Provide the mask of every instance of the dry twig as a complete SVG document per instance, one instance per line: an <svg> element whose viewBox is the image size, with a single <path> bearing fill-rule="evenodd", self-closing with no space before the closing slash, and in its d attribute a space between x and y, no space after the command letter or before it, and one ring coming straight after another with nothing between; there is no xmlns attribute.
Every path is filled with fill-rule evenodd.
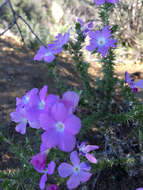
<svg viewBox="0 0 143 190"><path fill-rule="evenodd" d="M23 34L22 36L22 32L19 26L17 21L18 19L18 18L22 20L27 27L28 27L31 32L40 43L44 46L45 46L44 44L36 34L31 27L27 22L22 16L17 14L14 9L12 5L11 0L6 0L0 5L0 9L7 4L8 4L12 13L13 17L13 22L1 33L0 34L1 37L3 35L15 25L16 25L18 30L21 37L22 42L25 44Z"/></svg>

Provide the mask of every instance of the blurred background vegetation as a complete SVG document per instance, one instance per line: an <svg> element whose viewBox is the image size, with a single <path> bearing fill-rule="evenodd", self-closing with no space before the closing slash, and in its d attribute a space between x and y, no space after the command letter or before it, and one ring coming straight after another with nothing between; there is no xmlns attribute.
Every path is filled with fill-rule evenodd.
<svg viewBox="0 0 143 190"><path fill-rule="evenodd" d="M74 26L74 24L78 17L80 17L87 22L91 20L95 20L95 27L100 26L100 19L98 13L99 7L95 4L93 4L93 0L46 0L12 0L13 6L16 12L22 16L30 25L34 31L39 37L41 40L47 44L49 41L53 40L57 33L66 31L70 26ZM124 48L128 48L128 50L132 52L134 61L139 60L143 61L143 0L119 0L115 7L112 11L110 18L110 25L116 24L118 25L118 29L116 33L116 38L119 43L120 51L121 51L123 47L124 55L126 52ZM7 5L0 9L0 32L7 28L9 24L13 21L12 13L8 5ZM19 24L26 42L30 48L37 48L39 42L35 38L26 25L19 19L18 22ZM14 27L10 30L14 35L19 36L18 29ZM0 4L3 3L4 0L0 0ZM123 54L120 52L119 55Z"/></svg>

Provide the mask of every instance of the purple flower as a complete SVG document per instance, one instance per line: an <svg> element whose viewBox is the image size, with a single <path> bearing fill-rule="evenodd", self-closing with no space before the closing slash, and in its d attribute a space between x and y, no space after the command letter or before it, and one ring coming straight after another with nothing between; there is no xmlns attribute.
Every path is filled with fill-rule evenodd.
<svg viewBox="0 0 143 190"><path fill-rule="evenodd" d="M92 163L96 164L98 162L96 158L87 152L89 152L100 148L98 147L100 146L92 145L87 145L86 147L86 142L82 142L80 146L79 145L77 146L79 150L80 154L81 154L87 158L89 162L90 161Z"/></svg>
<svg viewBox="0 0 143 190"><path fill-rule="evenodd" d="M40 128L40 125L38 121L37 120L37 116L35 110L33 106L35 106L36 101L32 101L39 97L37 95L38 89L33 89L26 93L26 95L21 98L23 99L17 98L17 106L15 111L10 114L11 118L11 120L19 124L16 125L16 131L22 134L25 134L26 132L26 127L29 122L30 127L38 129Z"/></svg>
<svg viewBox="0 0 143 190"><path fill-rule="evenodd" d="M20 133L23 134L27 133L26 132L26 128L28 121L27 120L26 113L24 108L16 108L16 110L10 114L11 118L11 120L19 124L16 125L16 126L15 130Z"/></svg>
<svg viewBox="0 0 143 190"><path fill-rule="evenodd" d="M62 50L63 45L65 45L69 40L70 32L71 28L63 35L59 33L56 37L56 40L54 42L55 46L56 44L55 48L55 52L56 54L61 52Z"/></svg>
<svg viewBox="0 0 143 190"><path fill-rule="evenodd" d="M55 55L63 51L62 50L63 45L65 45L69 40L70 30L69 28L68 32L63 35L62 34L58 34L56 37L56 39L53 43L49 44L48 45L47 47L41 46L39 50L38 50L36 55L34 56L34 60L42 61L43 60L48 63L50 63L55 59Z"/></svg>
<svg viewBox="0 0 143 190"><path fill-rule="evenodd" d="M84 36L86 36L86 35L93 27L93 22L91 22L86 26L84 22L81 18L79 18L76 20L80 23L81 27L81 30Z"/></svg>
<svg viewBox="0 0 143 190"><path fill-rule="evenodd" d="M20 133L23 134L27 133L26 132L26 127L29 122L30 127L33 128L39 129L40 128L39 121L38 123L36 119L35 121L33 120L29 120L29 111L28 111L24 108L17 107L15 111L10 114L11 118L11 120L19 124L16 125L16 126L15 130ZM30 112L31 114L31 111Z"/></svg>
<svg viewBox="0 0 143 190"><path fill-rule="evenodd" d="M101 5L105 3L105 1L109 3L110 3L114 4L118 2L118 0L94 0L94 4L95 3L99 5Z"/></svg>
<svg viewBox="0 0 143 190"><path fill-rule="evenodd" d="M17 97L16 100L16 105L22 107L27 106L25 105L30 105L31 107L31 100L37 95L38 91L38 89L37 88L33 88L33 89L27 92L22 98L23 99L21 99Z"/></svg>
<svg viewBox="0 0 143 190"><path fill-rule="evenodd" d="M40 181L39 185L41 190L44 190L45 188L45 184L47 180L47 174L50 175L52 175L54 173L55 167L56 165L54 161L51 161L48 165L47 169L46 167L45 170L40 173L44 173L41 178Z"/></svg>
<svg viewBox="0 0 143 190"><path fill-rule="evenodd" d="M34 167L36 171L37 170L39 172L43 171L45 167L46 163L47 156L47 152L45 151L43 152L42 152L38 154L37 154L34 156L32 158L30 162Z"/></svg>
<svg viewBox="0 0 143 190"><path fill-rule="evenodd" d="M58 186L54 184L50 184L46 189L47 190L59 190Z"/></svg>
<svg viewBox="0 0 143 190"><path fill-rule="evenodd" d="M52 101L49 101L50 97L49 98L45 95L47 95L47 87L46 84L40 91L38 96L38 90L39 89L35 88L26 93L21 99L19 98L16 99L16 103L17 107L15 111L10 114L11 115L11 119L17 123L19 123L16 127L16 131L22 133L20 134L25 134L26 132L26 126L29 122L30 127L38 129L40 128L39 118L38 118L41 112L44 111L44 108L47 109L50 107L47 104Z"/></svg>
<svg viewBox="0 0 143 190"><path fill-rule="evenodd" d="M78 105L79 100L79 96L76 92L70 91L68 91L63 94L61 102L65 104L63 105L65 105L69 112L69 114L72 114L75 110L77 105Z"/></svg>
<svg viewBox="0 0 143 190"><path fill-rule="evenodd" d="M141 187L139 188L135 189L137 190L143 190L143 188Z"/></svg>
<svg viewBox="0 0 143 190"><path fill-rule="evenodd" d="M88 34L91 39L90 40L90 45L86 47L87 50L92 52L93 51L97 49L97 52L100 53L101 53L102 57L103 57L108 54L108 49L109 51L110 47L116 47L115 44L116 42L117 44L117 40L116 40L112 38L111 37L111 31L109 30L110 26L105 26L102 31L98 31L100 30L93 32L95 31L89 31L89 33Z"/></svg>
<svg viewBox="0 0 143 190"><path fill-rule="evenodd" d="M34 57L34 60L42 61L43 60L48 63L50 63L55 59L54 52L54 48L57 46L54 44L48 44L47 48L43 46L41 46L37 53Z"/></svg>
<svg viewBox="0 0 143 190"><path fill-rule="evenodd" d="M67 185L68 189L72 189L77 188L80 184L80 182L83 183L87 182L91 176L93 174L89 173L89 172L91 168L86 162L81 162L80 164L80 160L78 156L77 151L75 151L70 154L70 159L72 163L72 165L71 165L67 163L61 163L59 167L58 166L58 171L59 175L63 178L65 178L69 176L70 176L70 177L67 182Z"/></svg>
<svg viewBox="0 0 143 190"><path fill-rule="evenodd" d="M72 114L68 115L69 111L68 110L63 103L57 102L52 107L50 112L48 113L41 114L40 119L41 127L45 130L47 131L42 134L42 140L41 151L42 151L46 148L50 148L58 146L60 150L67 152L72 151L75 146L75 136L79 131L81 127L81 123L79 118Z"/></svg>
<svg viewBox="0 0 143 190"><path fill-rule="evenodd" d="M46 84L40 91L38 95L32 97L30 101L30 107L28 111L29 111L29 118L33 119L35 115L35 119L38 118L38 117L40 114L41 113L45 110L47 110L48 104L47 106L48 102L47 92L48 88Z"/></svg>
<svg viewBox="0 0 143 190"><path fill-rule="evenodd" d="M129 74L126 70L125 75L125 83L128 83L129 86L132 90L132 92L137 92L138 90L138 88L143 88L143 80L138 80L140 81L135 82L132 80L131 79Z"/></svg>

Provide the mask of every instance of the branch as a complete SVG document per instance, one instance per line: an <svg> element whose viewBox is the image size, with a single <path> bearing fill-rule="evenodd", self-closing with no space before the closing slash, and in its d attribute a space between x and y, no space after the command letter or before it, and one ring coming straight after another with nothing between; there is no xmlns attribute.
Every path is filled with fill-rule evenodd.
<svg viewBox="0 0 143 190"><path fill-rule="evenodd" d="M22 32L17 22L16 15L15 11L14 10L10 0L7 0L7 1L12 12L15 23L19 32L23 43L25 44L23 34L22 36Z"/></svg>
<svg viewBox="0 0 143 190"><path fill-rule="evenodd" d="M27 25L32 34L33 34L40 43L44 46L47 46L45 45L44 44L36 34L31 27L24 18L19 15L18 16L25 24L26 25Z"/></svg>
<svg viewBox="0 0 143 190"><path fill-rule="evenodd" d="M13 23L9 25L7 29L5 29L1 34L0 32L0 36L1 36L9 30L15 25L15 22L13 22Z"/></svg>
<svg viewBox="0 0 143 190"><path fill-rule="evenodd" d="M23 34L22 36L22 32L17 22L18 17L19 18L23 21L25 25L27 25L29 29L39 42L44 46L45 46L44 44L36 34L31 27L23 17L17 14L16 13L12 5L11 0L5 0L5 2L4 2L0 5L0 9L1 8L8 3L9 6L13 16L13 20L12 24L9 25L8 28L3 31L0 35L0 36L7 32L9 30L16 24L18 30L21 37L22 42L25 44Z"/></svg>

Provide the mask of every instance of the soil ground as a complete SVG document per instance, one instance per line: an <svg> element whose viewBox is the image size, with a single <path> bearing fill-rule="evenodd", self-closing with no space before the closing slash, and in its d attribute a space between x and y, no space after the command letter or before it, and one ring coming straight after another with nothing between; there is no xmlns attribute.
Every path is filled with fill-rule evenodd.
<svg viewBox="0 0 143 190"><path fill-rule="evenodd" d="M48 86L48 91L54 94L58 93L58 89L56 88L54 80L48 76L47 71L46 65L34 63L33 60L34 52L25 49L20 46L14 39L10 38L0 38L0 127L4 130L6 135L9 136L12 130L14 132L14 126L11 130L11 123L9 115L15 108L16 97L22 97L25 93L27 91L35 87L41 89L46 83ZM125 172L123 172L119 166L109 169L105 169L100 175L96 187L97 190L134 190L138 187L143 187L143 175L133 177L129 177ZM73 69L73 63L68 55L62 54L59 56L58 63L60 65L59 69L63 78L69 86L79 86L80 84L77 76ZM7 169L11 170L19 165L19 162L14 156L8 149L8 144L4 144L0 143L0 170L5 170ZM119 63L116 67L115 65L116 74L123 78L124 74L126 70L138 79L143 79L142 75L143 71L143 64L134 64L136 63L125 64ZM92 78L93 78L99 74L101 70L101 64L96 64L91 60L89 72ZM142 99L143 99L143 95L142 90L136 95Z"/></svg>

